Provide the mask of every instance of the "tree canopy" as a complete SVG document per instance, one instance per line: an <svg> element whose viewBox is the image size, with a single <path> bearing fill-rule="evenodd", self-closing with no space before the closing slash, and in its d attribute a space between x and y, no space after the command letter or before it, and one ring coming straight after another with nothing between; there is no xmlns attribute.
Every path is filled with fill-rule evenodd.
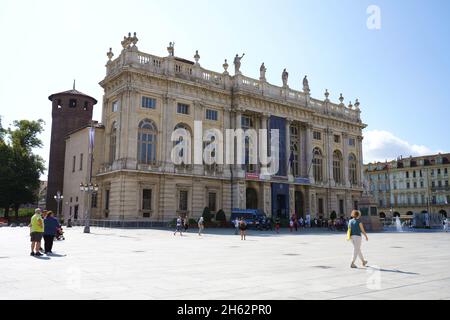
<svg viewBox="0 0 450 320"><path fill-rule="evenodd" d="M33 153L33 148L42 148L42 142L38 136L43 130L44 120L33 121L27 120L22 120L13 122L14 128L3 129L0 120L0 207L5 208L5 215L7 218L10 207L13 207L18 217L18 210L21 204L31 203L35 201L37 196L36 191L39 190L40 182L39 178L45 169L44 160L39 156Z"/></svg>

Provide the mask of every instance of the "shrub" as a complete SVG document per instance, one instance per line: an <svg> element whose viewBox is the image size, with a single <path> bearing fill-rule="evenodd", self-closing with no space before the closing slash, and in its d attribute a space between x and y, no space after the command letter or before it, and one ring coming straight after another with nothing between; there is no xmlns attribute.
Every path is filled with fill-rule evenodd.
<svg viewBox="0 0 450 320"><path fill-rule="evenodd" d="M172 219L173 220L169 223L169 227L173 228L177 226L176 225L177 218L176 218Z"/></svg>
<svg viewBox="0 0 450 320"><path fill-rule="evenodd" d="M190 226L194 226L197 225L197 221L195 219L191 218L189 220L189 224Z"/></svg>
<svg viewBox="0 0 450 320"><path fill-rule="evenodd" d="M204 222L207 223L211 222L211 221L213 217L213 215L211 213L209 208L207 207L205 207L203 211L202 217L204 218Z"/></svg>
<svg viewBox="0 0 450 320"><path fill-rule="evenodd" d="M336 220L337 216L336 212L334 211L330 214L330 218L332 221Z"/></svg>
<svg viewBox="0 0 450 320"><path fill-rule="evenodd" d="M223 210L221 209L217 212L216 217L216 221L225 222L226 222L226 216Z"/></svg>

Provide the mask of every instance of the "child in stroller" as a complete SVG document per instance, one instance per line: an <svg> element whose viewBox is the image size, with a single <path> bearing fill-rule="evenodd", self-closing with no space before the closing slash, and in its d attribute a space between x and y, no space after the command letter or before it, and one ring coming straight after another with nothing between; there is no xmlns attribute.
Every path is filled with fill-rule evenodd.
<svg viewBox="0 0 450 320"><path fill-rule="evenodd" d="M55 238L55 239L59 241L65 240L65 238L63 234L64 234L64 232L61 225L57 228L57 232Z"/></svg>

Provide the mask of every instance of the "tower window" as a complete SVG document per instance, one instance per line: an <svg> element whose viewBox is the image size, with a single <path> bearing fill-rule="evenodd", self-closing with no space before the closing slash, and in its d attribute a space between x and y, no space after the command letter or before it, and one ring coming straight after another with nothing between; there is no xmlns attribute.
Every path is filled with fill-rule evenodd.
<svg viewBox="0 0 450 320"><path fill-rule="evenodd" d="M72 108L76 108L77 106L77 100L75 99L70 99L69 102L69 107Z"/></svg>
<svg viewBox="0 0 450 320"><path fill-rule="evenodd" d="M88 101L85 101L84 104L83 110L86 111L88 110Z"/></svg>

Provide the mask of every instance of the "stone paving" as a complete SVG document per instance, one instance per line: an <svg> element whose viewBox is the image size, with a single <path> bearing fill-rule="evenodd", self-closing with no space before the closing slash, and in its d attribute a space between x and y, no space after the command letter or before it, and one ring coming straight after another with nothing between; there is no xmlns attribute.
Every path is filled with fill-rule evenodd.
<svg viewBox="0 0 450 320"><path fill-rule="evenodd" d="M83 234L83 228L66 229L66 240L54 243L54 256L38 258L29 256L30 246L27 228L1 227L0 232L0 300L5 299L173 299L177 300L208 299L268 300L290 299L450 299L450 233L437 232L405 233L375 233L369 235L371 241L363 243L363 251L369 263L369 268L349 269L352 245L346 241L344 233L313 231L304 231L294 234L284 231L278 235L273 232L250 231L247 240L243 241L231 230L209 230L201 238L193 230L181 237L168 230L128 230L92 228L92 234Z"/></svg>

